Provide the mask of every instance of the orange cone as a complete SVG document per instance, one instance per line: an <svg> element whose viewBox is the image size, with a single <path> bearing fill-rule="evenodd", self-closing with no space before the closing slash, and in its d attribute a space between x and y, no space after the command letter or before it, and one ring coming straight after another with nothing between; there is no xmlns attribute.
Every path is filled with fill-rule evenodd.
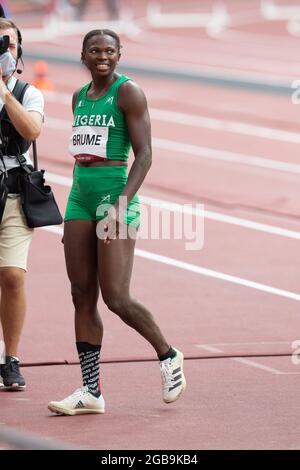
<svg viewBox="0 0 300 470"><path fill-rule="evenodd" d="M43 90L51 90L55 89L53 84L47 77L48 70L48 66L47 62L40 60L42 61L37 61L34 66L35 77L32 83L36 88Z"/></svg>

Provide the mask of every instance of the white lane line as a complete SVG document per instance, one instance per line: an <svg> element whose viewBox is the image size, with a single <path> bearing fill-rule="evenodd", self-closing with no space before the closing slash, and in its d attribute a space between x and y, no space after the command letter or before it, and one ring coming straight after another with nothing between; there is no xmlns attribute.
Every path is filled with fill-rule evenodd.
<svg viewBox="0 0 300 470"><path fill-rule="evenodd" d="M165 122L170 122L187 126L205 128L247 135L268 139L282 141L292 143L300 143L300 137L299 133L261 126L234 121L222 120L224 119L209 118L204 116L194 115L158 109L154 108L150 108L150 114L152 119L154 119Z"/></svg>
<svg viewBox="0 0 300 470"><path fill-rule="evenodd" d="M63 228L59 226L49 226L45 227L42 227L41 230L43 230L60 235L63 235Z"/></svg>
<svg viewBox="0 0 300 470"><path fill-rule="evenodd" d="M260 6L261 15L267 20L273 21L284 20L288 20L296 18L300 18L300 7L297 5L287 5L281 6L277 5L271 0L262 0Z"/></svg>
<svg viewBox="0 0 300 470"><path fill-rule="evenodd" d="M31 401L31 399L29 398L18 397L16 398L10 398L11 400L18 401Z"/></svg>
<svg viewBox="0 0 300 470"><path fill-rule="evenodd" d="M286 162L269 159L253 155L242 154L223 150L214 149L206 147L202 147L190 144L186 144L172 140L153 138L152 141L154 147L182 154L186 154L201 158L211 159L221 161L268 169L295 174L300 174L300 165ZM71 122L63 119L47 117L45 126L57 130L71 130ZM295 137L295 142L300 143L300 134L289 133ZM277 131L281 133L286 131Z"/></svg>
<svg viewBox="0 0 300 470"><path fill-rule="evenodd" d="M212 344L206 345L208 344L203 344L195 345L195 347L206 350L206 351L214 353L222 353L227 354L222 350L214 346L228 346L259 345L263 345L267 344L269 345L288 344L292 344L292 342L284 341L277 341L275 342L263 342L229 343L220 343ZM280 375L300 375L300 372L290 372L280 371L277 369L266 366L248 359L244 358L227 358L234 361L269 372L273 374Z"/></svg>
<svg viewBox="0 0 300 470"><path fill-rule="evenodd" d="M72 94L70 93L57 92L48 90L43 91L43 93L45 101L53 103L58 103L66 105L70 107L71 110L72 97Z"/></svg>
<svg viewBox="0 0 300 470"><path fill-rule="evenodd" d="M227 274L184 262L179 260L164 256L153 253L143 250L137 249L136 254L141 257L162 263L167 265L172 266L191 272L216 279L222 280L227 282L261 291L282 297L288 298L293 300L300 301L300 294L295 293L288 291L276 288L270 286Z"/></svg>
<svg viewBox="0 0 300 470"><path fill-rule="evenodd" d="M229 224L266 233L277 235L288 238L300 240L300 232L286 229L280 227L256 222L249 220L223 214L207 210L203 211L197 208L186 205L180 204L145 196L139 196L142 203L168 210L172 212L179 212L195 216L203 217L206 219Z"/></svg>
<svg viewBox="0 0 300 470"><path fill-rule="evenodd" d="M283 161L279 161L260 157L253 155L249 155L231 152L230 151L220 150L188 144L184 144L180 142L163 139L153 138L152 141L154 147L182 154L192 155L199 158L203 158L227 162L268 169L295 174L300 174L300 164L287 163Z"/></svg>
<svg viewBox="0 0 300 470"><path fill-rule="evenodd" d="M206 347L211 346L211 347L220 346L242 346L255 345L253 346L262 345L276 345L287 344L292 345L294 339L290 341L270 341L250 342L236 342L220 343L200 344L195 344L194 346L198 348Z"/></svg>
<svg viewBox="0 0 300 470"><path fill-rule="evenodd" d="M300 136L299 132L294 132L282 130L274 128L245 123L240 122L214 118L203 116L172 111L155 108L150 108L149 111L152 119L164 122L172 123L192 127L205 128L217 131L222 131L273 140L291 143L300 143ZM46 92L45 97L47 101L64 103L70 105L71 101L71 95L54 92ZM68 129L71 129L71 121L63 121L67 123ZM55 124L55 118L47 118L46 125L49 119L51 121ZM60 123L61 119L58 119L58 123Z"/></svg>
<svg viewBox="0 0 300 470"><path fill-rule="evenodd" d="M57 174L52 173L47 171L45 174L45 176L48 182L55 183L63 186L70 187L72 186L72 178L64 176Z"/></svg>
<svg viewBox="0 0 300 470"><path fill-rule="evenodd" d="M232 358L233 361L240 363L256 368L272 373L277 375L281 375L282 373L282 372L274 368L269 367L259 363L254 362L254 361L243 358Z"/></svg>
<svg viewBox="0 0 300 470"><path fill-rule="evenodd" d="M174 212L201 217L211 220L241 227L249 229L293 239L300 240L300 232L286 229L276 226L256 222L238 217L230 216L215 212L206 210L203 211L197 208L186 205L180 204L145 196L140 196L140 199L143 204L147 204L154 207L158 207ZM72 179L68 177L46 172L46 177L47 181L69 187L72 185Z"/></svg>
<svg viewBox="0 0 300 470"><path fill-rule="evenodd" d="M300 372L281 372L282 375L300 375Z"/></svg>
<svg viewBox="0 0 300 470"><path fill-rule="evenodd" d="M198 345L198 347L209 352L216 353L223 353L225 352L220 349L210 345Z"/></svg>
<svg viewBox="0 0 300 470"><path fill-rule="evenodd" d="M135 249L135 254L140 257L163 264L181 269L190 272L212 278L217 279L234 284L253 289L274 295L286 298L293 300L300 301L300 294L266 285L242 278L230 275L195 265L172 258L164 256L151 252L139 249ZM44 227L41 229L62 235L64 230L60 227L55 227Z"/></svg>
<svg viewBox="0 0 300 470"><path fill-rule="evenodd" d="M285 374L277 369L266 366L248 359L240 358L227 358L232 361L236 362L256 368L257 368L276 375L280 375ZM203 345L202 348L203 349L209 352L216 353L225 353L222 350L208 345Z"/></svg>

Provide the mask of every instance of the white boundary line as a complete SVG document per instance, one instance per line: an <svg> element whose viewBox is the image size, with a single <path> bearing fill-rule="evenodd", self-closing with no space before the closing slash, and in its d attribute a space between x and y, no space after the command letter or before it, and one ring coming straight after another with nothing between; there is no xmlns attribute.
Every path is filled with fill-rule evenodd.
<svg viewBox="0 0 300 470"><path fill-rule="evenodd" d="M200 348L211 346L211 347L218 346L248 346L255 345L253 346L261 345L259 346L266 345L276 345L287 344L292 345L294 339L290 341L270 341L250 342L236 342L220 343L200 344L196 344L194 345L195 347Z"/></svg>
<svg viewBox="0 0 300 470"><path fill-rule="evenodd" d="M135 249L135 254L140 257L184 270L190 272L212 278L228 282L245 287L293 300L300 301L300 294L266 285L242 278L230 275L188 263L172 258L164 256L151 252L139 249ZM59 227L50 226L52 227L44 227L41 229L61 235L63 234L63 229Z"/></svg>
<svg viewBox="0 0 300 470"><path fill-rule="evenodd" d="M241 227L262 232L280 236L291 239L300 240L300 232L286 229L276 226L255 222L253 221L206 210L202 211L196 208L191 207L187 207L181 204L150 197L140 196L140 200L142 203L168 210L172 212L178 212L195 216L203 217L211 220ZM46 177L49 182L58 184L64 186L71 187L72 182L71 178L47 172Z"/></svg>
<svg viewBox="0 0 300 470"><path fill-rule="evenodd" d="M300 18L300 7L295 5L277 5L271 0L262 0L260 9L262 17L267 20L272 21L277 21L296 19Z"/></svg>
<svg viewBox="0 0 300 470"><path fill-rule="evenodd" d="M172 140L153 138L152 141L154 147L161 149L178 153L191 155L199 158L203 158L231 163L235 163L249 166L262 168L271 170L296 174L300 174L300 165L298 164L288 163L260 157L253 155L249 155L231 152L229 151L215 149L188 144L186 144Z"/></svg>
<svg viewBox="0 0 300 470"><path fill-rule="evenodd" d="M249 220L223 214L207 210L202 211L202 210L180 204L145 196L139 196L142 203L168 210L172 212L178 212L195 216L203 217L206 219L224 223L271 234L293 239L300 240L300 232L281 228L281 227L256 222Z"/></svg>
<svg viewBox="0 0 300 470"><path fill-rule="evenodd" d="M237 362L248 366L268 372L272 374L279 375L286 375L291 374L288 372L283 372L277 369L269 367L251 360L250 360L243 358L237 358L227 357L232 361ZM222 353L225 352L218 348L213 347L208 345L204 345L200 346L199 344L199 347L204 350L214 353ZM291 373L294 374L299 374L297 373Z"/></svg>
<svg viewBox="0 0 300 470"><path fill-rule="evenodd" d="M284 162L265 158L253 155L242 154L223 150L214 149L206 147L202 147L190 144L186 144L172 140L153 138L152 141L154 147L182 154L183 153L200 158L210 159L262 168L295 174L300 174L300 165L298 164ZM260 135L256 134L253 128L247 135L283 141L296 143L300 143L300 134L292 133L288 133L284 131L275 131L282 134L277 136L277 138L271 136L275 129L261 128L256 128L260 130ZM47 117L45 126L56 130L71 130L71 122L63 119ZM285 134L291 134L290 138ZM252 125L252 128L257 127Z"/></svg>
<svg viewBox="0 0 300 470"><path fill-rule="evenodd" d="M231 361L238 362L245 365L259 369L263 370L272 374L279 375L300 375L300 372L287 372L281 371L272 367L267 366L258 362L253 361L242 357L228 357ZM219 354L222 353L226 353L222 349L216 348L215 345L205 344L196 344L195 346L206 351ZM278 342L248 343L223 343L226 344L238 345L241 344L278 344L285 343L285 341L276 341Z"/></svg>
<svg viewBox="0 0 300 470"><path fill-rule="evenodd" d="M149 108L151 119L155 120L193 127L205 128L218 131L222 131L272 140L291 143L300 143L300 135L296 132L287 131L274 128L245 123L240 122L202 116L198 114L190 114L156 108ZM70 106L72 96L64 93L50 92L46 92L45 97L46 101L53 102L59 102ZM49 120L49 127L57 127L70 130L72 125L71 121L55 118L47 117L46 122L46 126ZM291 97L293 92L292 83L291 84Z"/></svg>
<svg viewBox="0 0 300 470"><path fill-rule="evenodd" d="M171 111L154 108L150 108L151 119L155 119L159 121L170 122L191 127L197 127L234 133L250 136L253 136L261 138L291 143L300 143L300 137L299 133L281 130L279 129L238 122L239 121L232 121L202 116ZM291 95L293 90L291 86Z"/></svg>
<svg viewBox="0 0 300 470"><path fill-rule="evenodd" d="M298 301L300 301L300 294L295 293L288 291L276 288L263 284L255 282L242 278L230 275L181 261L176 259L160 255L143 250L137 249L136 254L141 257L155 261L171 266L176 267L181 269L208 277L221 280L245 287L251 288L257 290Z"/></svg>
<svg viewBox="0 0 300 470"><path fill-rule="evenodd" d="M281 375L284 373L277 369L269 367L259 363L243 358L232 358L233 361L250 366L256 368L272 373L277 375Z"/></svg>

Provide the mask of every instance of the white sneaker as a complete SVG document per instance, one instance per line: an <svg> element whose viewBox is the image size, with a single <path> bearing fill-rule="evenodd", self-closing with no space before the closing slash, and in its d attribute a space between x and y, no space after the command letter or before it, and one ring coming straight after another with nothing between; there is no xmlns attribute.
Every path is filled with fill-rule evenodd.
<svg viewBox="0 0 300 470"><path fill-rule="evenodd" d="M104 399L102 395L98 398L94 396L88 391L88 387L86 386L77 390L67 397L61 401L51 401L48 405L49 410L58 414L73 415L95 413L105 413L105 403Z"/></svg>
<svg viewBox="0 0 300 470"><path fill-rule="evenodd" d="M161 375L162 381L162 390L163 400L165 403L169 403L173 402L178 399L185 389L186 387L186 382L185 377L183 371L183 362L184 356L178 349L172 348L176 351L176 355L173 359L169 358L165 360L160 362Z"/></svg>

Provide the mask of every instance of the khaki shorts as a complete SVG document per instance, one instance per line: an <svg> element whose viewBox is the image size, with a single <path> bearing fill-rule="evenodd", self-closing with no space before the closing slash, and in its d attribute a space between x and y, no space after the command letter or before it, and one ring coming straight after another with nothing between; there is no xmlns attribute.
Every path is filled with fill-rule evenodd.
<svg viewBox="0 0 300 470"><path fill-rule="evenodd" d="M32 238L33 230L27 227L21 205L19 196L15 196L13 197L8 197L7 200L0 228L0 267L18 267L26 271L27 269L27 260L30 243Z"/></svg>

